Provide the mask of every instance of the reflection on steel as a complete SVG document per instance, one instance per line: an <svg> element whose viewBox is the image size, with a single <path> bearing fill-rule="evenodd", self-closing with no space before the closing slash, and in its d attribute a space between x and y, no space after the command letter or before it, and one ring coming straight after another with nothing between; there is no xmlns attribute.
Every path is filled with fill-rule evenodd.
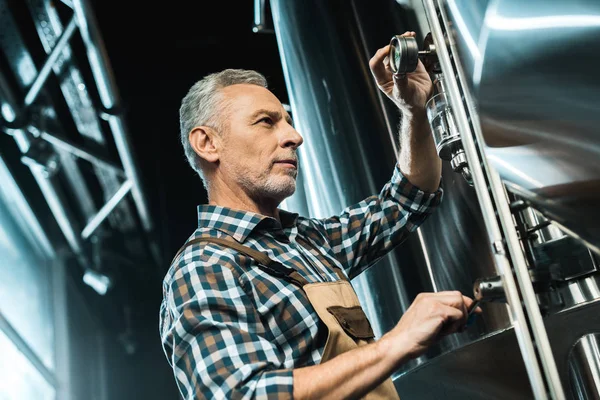
<svg viewBox="0 0 600 400"><path fill-rule="evenodd" d="M528 268L517 235L504 190L497 173L489 168L485 159L480 156L482 149L477 147L481 139L475 112L464 105L462 97L469 97L468 93L460 91L458 82L453 79L456 70L460 79L463 72L460 67L453 63L449 51L456 52L450 39L448 49L442 24L438 18L438 11L434 0L424 0L425 8L438 54L441 67L447 78L447 92L462 138L464 148L471 170L475 187L486 223L491 244L506 242L519 287L514 281L509 261L503 251L495 253L499 271L503 278L508 302L513 315L515 329L526 365L534 393L537 399L544 399L549 396L554 399L561 399L565 397L536 298L529 275ZM448 26L442 6L440 10L444 25ZM469 115L474 121L472 130L469 121ZM527 312L523 314L522 301ZM538 364L538 354L542 367ZM494 218L497 211L498 221ZM531 338L535 338L535 346Z"/></svg>
<svg viewBox="0 0 600 400"><path fill-rule="evenodd" d="M598 129L600 122L600 99L597 94L600 89L600 60L597 56L600 31L600 2L593 0L550 2L543 0L520 1L516 0L447 0L449 16L457 32L458 56L465 67L466 82L475 93L488 158L511 190L523 197L572 236L582 238L600 255L600 161L600 135Z"/></svg>
<svg viewBox="0 0 600 400"><path fill-rule="evenodd" d="M98 212L88 223L86 227L82 230L81 236L84 240L90 237L97 228L106 218L111 212L119 203L131 189L133 185L130 180L126 180L119 189L113 196Z"/></svg>
<svg viewBox="0 0 600 400"><path fill-rule="evenodd" d="M534 396L528 381L525 367L513 329L499 331L452 352L444 354L405 375L398 377L394 382L401 398L412 398L422 400L487 400L491 399L512 400L531 400ZM568 389L570 370L569 356L573 347L583 334L590 332L600 332L600 302L596 301L545 318L545 323L551 342L558 344L552 347L555 359L560 360L558 367L563 385ZM581 399L567 392L567 399L577 400ZM497 303L488 306L499 306Z"/></svg>
<svg viewBox="0 0 600 400"><path fill-rule="evenodd" d="M75 31L77 23L74 17L73 17L62 34L59 40L49 55L25 97L24 101L25 107L30 106L35 100L48 77L58 58L64 49L68 44L70 39Z"/></svg>
<svg viewBox="0 0 600 400"><path fill-rule="evenodd" d="M49 370L37 354L14 328L0 311L0 331L6 335L10 341L14 343L17 348L37 370L52 387L57 388L58 383L53 372Z"/></svg>
<svg viewBox="0 0 600 400"><path fill-rule="evenodd" d="M600 298L600 275L596 274L585 278L568 282L566 285L559 287L558 292L566 310L574 307Z"/></svg>
<svg viewBox="0 0 600 400"><path fill-rule="evenodd" d="M595 333L583 336L574 346L569 357L570 382L573 397L578 400L600 400L600 334Z"/></svg>
<svg viewBox="0 0 600 400"><path fill-rule="evenodd" d="M98 29L96 19L88 0L73 0L73 6L83 40L86 47L88 58L103 106L110 113L115 112L115 108L120 106L119 101L119 95L102 37ZM123 164L124 171L132 183L132 195L145 231L152 232L152 221L142 192L138 170L132 156L132 149L122 116L116 115L110 115L108 119L119 155Z"/></svg>
<svg viewBox="0 0 600 400"><path fill-rule="evenodd" d="M389 136L389 143L391 144L394 154L399 154L397 133L395 126L396 124L392 122L396 117L391 115L391 110L385 105L390 103L385 96L380 90L376 90L377 98L381 109L384 115L384 118ZM367 41L367 33L357 9L356 1L350 1L354 17L360 38L360 43L364 53L363 56L364 59L370 59L373 55Z"/></svg>

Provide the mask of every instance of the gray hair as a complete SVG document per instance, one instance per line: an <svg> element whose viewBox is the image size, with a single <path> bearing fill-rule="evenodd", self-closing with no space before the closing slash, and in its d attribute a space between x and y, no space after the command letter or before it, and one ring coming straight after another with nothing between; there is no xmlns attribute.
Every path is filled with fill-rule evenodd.
<svg viewBox="0 0 600 400"><path fill-rule="evenodd" d="M220 89L237 84L253 84L267 88L267 80L263 75L253 70L227 69L220 72L208 75L194 84L183 99L180 109L180 137L184 152L190 165L200 176L206 186L204 175L201 166L201 158L196 154L189 141L189 134L194 127L201 126L211 126L221 133L223 129L223 120L219 116L222 103L220 93Z"/></svg>

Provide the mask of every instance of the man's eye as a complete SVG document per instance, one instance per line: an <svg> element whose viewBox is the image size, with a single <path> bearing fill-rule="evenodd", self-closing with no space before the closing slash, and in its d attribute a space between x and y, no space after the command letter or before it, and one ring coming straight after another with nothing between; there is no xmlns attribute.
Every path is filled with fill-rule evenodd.
<svg viewBox="0 0 600 400"><path fill-rule="evenodd" d="M261 119L260 118L259 123L265 123L269 125L273 125L273 120L270 118L268 117L266 117Z"/></svg>

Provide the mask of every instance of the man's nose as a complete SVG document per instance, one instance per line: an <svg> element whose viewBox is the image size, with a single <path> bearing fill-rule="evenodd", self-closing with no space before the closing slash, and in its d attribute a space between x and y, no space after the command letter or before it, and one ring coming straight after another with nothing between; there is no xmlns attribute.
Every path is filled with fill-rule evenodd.
<svg viewBox="0 0 600 400"><path fill-rule="evenodd" d="M290 126L285 132L282 136L280 143L281 147L291 147L295 149L299 147L303 142L303 138L294 128Z"/></svg>

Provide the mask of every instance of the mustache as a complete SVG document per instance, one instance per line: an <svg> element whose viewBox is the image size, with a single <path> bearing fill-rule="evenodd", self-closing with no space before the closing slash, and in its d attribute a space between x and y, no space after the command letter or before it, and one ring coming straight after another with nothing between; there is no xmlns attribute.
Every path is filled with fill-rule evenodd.
<svg viewBox="0 0 600 400"><path fill-rule="evenodd" d="M280 156L273 160L272 163L273 164L286 160L290 160L296 162L294 163L298 164L298 158L296 153L291 153L290 155L286 156Z"/></svg>

